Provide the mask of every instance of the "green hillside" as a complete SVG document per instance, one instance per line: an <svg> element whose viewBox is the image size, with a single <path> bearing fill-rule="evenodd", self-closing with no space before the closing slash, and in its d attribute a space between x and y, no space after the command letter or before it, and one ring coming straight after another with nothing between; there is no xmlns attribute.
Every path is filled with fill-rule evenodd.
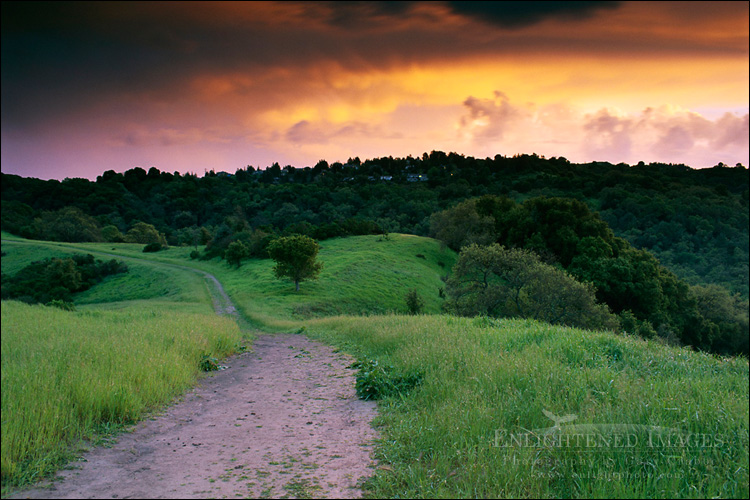
<svg viewBox="0 0 750 500"><path fill-rule="evenodd" d="M341 314L380 314L388 312L406 313L405 295L413 287L424 300L426 313L439 313L442 301L438 292L444 285L440 278L449 273L457 254L431 238L394 234L385 239L381 236L363 236L330 239L320 243L321 249L318 257L324 267L319 279L302 283L299 293L295 292L293 283L274 278L271 259L250 259L237 270L218 259L207 261L189 260L190 247L173 247L155 254L142 253L143 245L122 243L77 243L73 244L40 242L11 238L16 243L4 245L3 272L11 274L32 261L51 256L91 253L98 258L124 257L135 271L122 276L113 277L97 287L75 298L77 305L115 302L168 296L177 301L197 301L201 288L193 281L201 279L176 268L153 265L157 263L185 266L209 272L216 276L236 303L250 319L268 324L280 320L293 320Z"/></svg>
<svg viewBox="0 0 750 500"><path fill-rule="evenodd" d="M439 288L445 286L440 278L448 273L456 258L455 252L441 248L440 243L428 238L400 234L391 236L386 240L379 236L362 236L327 240L320 243L321 248L318 259L324 266L319 279L302 283L299 294L291 282L276 279L272 273L273 260L249 260L238 270L229 270L223 263L205 268L218 277L241 309L252 318L270 324L280 320L297 319L344 314L351 315L381 314L388 312L403 313L407 311L405 297L409 289L416 288L425 303L425 313L439 313L442 300L439 296Z"/></svg>

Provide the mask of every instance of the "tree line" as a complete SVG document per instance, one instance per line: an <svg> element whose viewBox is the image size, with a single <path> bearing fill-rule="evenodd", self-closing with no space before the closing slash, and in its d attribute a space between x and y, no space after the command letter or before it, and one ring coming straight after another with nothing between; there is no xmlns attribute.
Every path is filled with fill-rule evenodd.
<svg viewBox="0 0 750 500"><path fill-rule="evenodd" d="M684 165L662 164L635 165L600 163L574 164L563 158L546 158L535 155L500 156L482 159L435 151L417 158L382 157L364 161L350 158L346 163L320 161L313 167L297 168L275 164L264 169L248 166L231 173L208 171L202 176L133 168L123 173L106 171L94 181L78 178L45 181L2 173L1 194L1 229L29 238L66 241L122 241L138 223L151 224L169 245L200 245L210 243L212 254L222 256L232 241L241 241L255 256L264 254L268 235L304 234L318 240L345 235L390 232L429 235L431 215L468 199L485 195L505 196L518 202L538 196L573 198L584 203L608 223L614 233L636 247L649 250L673 272L693 285L716 284L748 298L748 170L741 165L732 167L722 164L706 169L693 169Z"/></svg>

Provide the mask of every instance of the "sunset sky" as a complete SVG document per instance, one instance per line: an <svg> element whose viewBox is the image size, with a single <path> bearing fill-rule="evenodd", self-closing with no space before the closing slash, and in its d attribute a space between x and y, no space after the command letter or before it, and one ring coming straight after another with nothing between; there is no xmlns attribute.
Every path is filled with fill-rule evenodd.
<svg viewBox="0 0 750 500"><path fill-rule="evenodd" d="M44 179L74 177L94 179L107 169L122 172L137 166L172 172L234 171L248 165L264 168L274 162L298 167L313 166L320 159L345 162L349 157L416 156L435 150L479 157L525 153L565 157L574 162L672 162L702 168L720 163L749 165L749 2L335 2L145 2L55 3L2 2L2 172Z"/></svg>

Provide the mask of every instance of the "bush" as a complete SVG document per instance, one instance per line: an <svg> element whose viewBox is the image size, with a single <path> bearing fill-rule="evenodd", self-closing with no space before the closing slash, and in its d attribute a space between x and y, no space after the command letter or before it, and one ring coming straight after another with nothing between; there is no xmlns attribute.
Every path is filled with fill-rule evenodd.
<svg viewBox="0 0 750 500"><path fill-rule="evenodd" d="M149 253L161 251L163 248L161 244L159 243L149 243L144 247L143 252L145 253Z"/></svg>
<svg viewBox="0 0 750 500"><path fill-rule="evenodd" d="M92 255L83 255L77 254L72 257L62 258L50 258L40 261L33 262L11 277L3 275L2 286L2 298L23 301L29 303L42 303L46 304L54 301L73 302L72 294L86 290L110 275L127 272L129 268L123 263L113 259L107 262L95 261Z"/></svg>
<svg viewBox="0 0 750 500"><path fill-rule="evenodd" d="M137 243L146 244L157 243L166 246L167 242L164 234L159 232L153 225L141 222L138 222L130 229L124 237L124 240L129 243Z"/></svg>
<svg viewBox="0 0 750 500"><path fill-rule="evenodd" d="M218 364L218 360L216 358L204 353L201 357L199 365L200 369L205 372L214 371L218 371L220 368Z"/></svg>
<svg viewBox="0 0 750 500"><path fill-rule="evenodd" d="M622 331L640 336L644 338L652 338L657 334L650 322L646 320L640 320L633 315L631 311L626 310L619 314L620 326Z"/></svg>
<svg viewBox="0 0 750 500"><path fill-rule="evenodd" d="M250 249L240 241L235 241L230 243L224 253L224 257L229 265L233 265L237 267L240 267L243 260L250 257Z"/></svg>
<svg viewBox="0 0 750 500"><path fill-rule="evenodd" d="M67 311L76 311L76 307L72 302L68 302L61 300L52 300L46 304L47 306L54 307Z"/></svg>
<svg viewBox="0 0 750 500"><path fill-rule="evenodd" d="M108 225L103 227L101 231L102 236L106 242L124 242L124 236L116 226L112 225Z"/></svg>

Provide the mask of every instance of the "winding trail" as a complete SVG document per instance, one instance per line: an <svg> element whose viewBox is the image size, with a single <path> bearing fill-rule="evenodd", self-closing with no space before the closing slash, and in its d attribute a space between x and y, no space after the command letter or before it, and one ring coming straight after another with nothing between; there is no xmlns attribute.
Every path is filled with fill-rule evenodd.
<svg viewBox="0 0 750 500"><path fill-rule="evenodd" d="M56 480L43 482L33 488L16 492L7 498L222 498L238 497L295 498L355 498L361 496L360 481L371 474L375 464L370 456L377 433L369 423L377 414L376 403L358 399L354 387L354 372L347 368L354 359L328 346L299 334L275 334L256 337L252 350L229 358L222 362L228 368L201 379L197 386L160 414L136 424L131 432L121 435L111 448L99 447L89 451L69 469L59 473ZM239 314L217 279L208 272L165 263L203 274L215 289L211 291L217 313L231 315L239 320Z"/></svg>

